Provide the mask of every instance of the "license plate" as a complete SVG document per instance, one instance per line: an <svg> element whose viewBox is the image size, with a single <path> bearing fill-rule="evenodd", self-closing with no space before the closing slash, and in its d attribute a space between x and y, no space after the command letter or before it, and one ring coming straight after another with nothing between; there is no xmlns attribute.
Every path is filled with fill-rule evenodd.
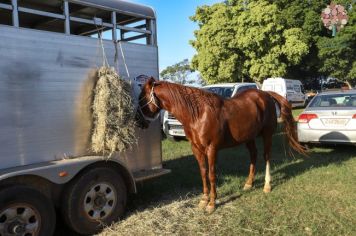
<svg viewBox="0 0 356 236"><path fill-rule="evenodd" d="M172 130L173 134L180 135L185 135L185 132L182 130L173 130L173 132Z"/></svg>
<svg viewBox="0 0 356 236"><path fill-rule="evenodd" d="M348 120L349 119L322 119L323 122L325 126L330 126L334 127L345 126L347 124Z"/></svg>

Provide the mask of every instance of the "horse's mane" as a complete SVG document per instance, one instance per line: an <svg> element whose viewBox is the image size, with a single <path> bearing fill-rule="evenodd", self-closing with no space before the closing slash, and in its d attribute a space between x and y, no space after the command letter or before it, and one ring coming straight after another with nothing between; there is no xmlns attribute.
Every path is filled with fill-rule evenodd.
<svg viewBox="0 0 356 236"><path fill-rule="evenodd" d="M195 120L201 116L203 112L203 109L207 107L214 110L214 104L217 99L222 99L218 95L201 89L196 88L168 82L159 82L163 85L166 86L169 96L170 103L179 108L184 112L186 116L191 116L192 120Z"/></svg>

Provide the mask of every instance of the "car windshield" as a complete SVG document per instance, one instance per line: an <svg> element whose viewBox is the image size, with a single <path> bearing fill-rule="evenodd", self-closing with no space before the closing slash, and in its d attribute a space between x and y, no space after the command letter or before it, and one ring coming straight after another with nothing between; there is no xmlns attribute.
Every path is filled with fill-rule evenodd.
<svg viewBox="0 0 356 236"><path fill-rule="evenodd" d="M235 87L209 87L205 89L211 92L212 92L224 97L225 98L230 98L233 92L234 88Z"/></svg>
<svg viewBox="0 0 356 236"><path fill-rule="evenodd" d="M316 96L312 102L309 107L356 107L356 94L348 94L344 93L346 94L328 94L320 95Z"/></svg>

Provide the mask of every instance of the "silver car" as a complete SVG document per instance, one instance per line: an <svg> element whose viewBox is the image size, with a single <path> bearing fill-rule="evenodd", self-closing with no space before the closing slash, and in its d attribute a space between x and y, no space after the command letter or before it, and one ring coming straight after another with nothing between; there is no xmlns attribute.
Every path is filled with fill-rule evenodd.
<svg viewBox="0 0 356 236"><path fill-rule="evenodd" d="M328 143L337 144L341 143L350 144L356 144L356 90L346 90L340 91L324 92L316 95L303 112L298 119L298 138L300 143Z"/></svg>

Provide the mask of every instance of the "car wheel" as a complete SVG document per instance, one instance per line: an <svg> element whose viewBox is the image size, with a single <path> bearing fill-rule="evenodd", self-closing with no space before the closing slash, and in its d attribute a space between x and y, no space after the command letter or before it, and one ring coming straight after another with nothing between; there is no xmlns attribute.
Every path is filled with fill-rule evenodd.
<svg viewBox="0 0 356 236"><path fill-rule="evenodd" d="M15 186L7 188L0 191L0 235L4 236L7 235L41 236L46 236L53 235L55 228L56 217L54 207L51 201L43 194L35 189L23 186Z"/></svg>
<svg viewBox="0 0 356 236"><path fill-rule="evenodd" d="M119 173L110 168L98 167L86 171L71 182L65 191L62 206L62 214L65 221L73 230L81 234L94 234L100 231L105 225L109 225L114 222L119 220L119 218L123 216L126 203L127 195L126 187Z"/></svg>
<svg viewBox="0 0 356 236"><path fill-rule="evenodd" d="M166 133L166 138L171 141L175 141L175 140L174 136L171 135L167 135Z"/></svg>
<svg viewBox="0 0 356 236"><path fill-rule="evenodd" d="M173 142L178 142L184 140L184 137L175 136L169 135L165 136L167 137L167 139Z"/></svg>

